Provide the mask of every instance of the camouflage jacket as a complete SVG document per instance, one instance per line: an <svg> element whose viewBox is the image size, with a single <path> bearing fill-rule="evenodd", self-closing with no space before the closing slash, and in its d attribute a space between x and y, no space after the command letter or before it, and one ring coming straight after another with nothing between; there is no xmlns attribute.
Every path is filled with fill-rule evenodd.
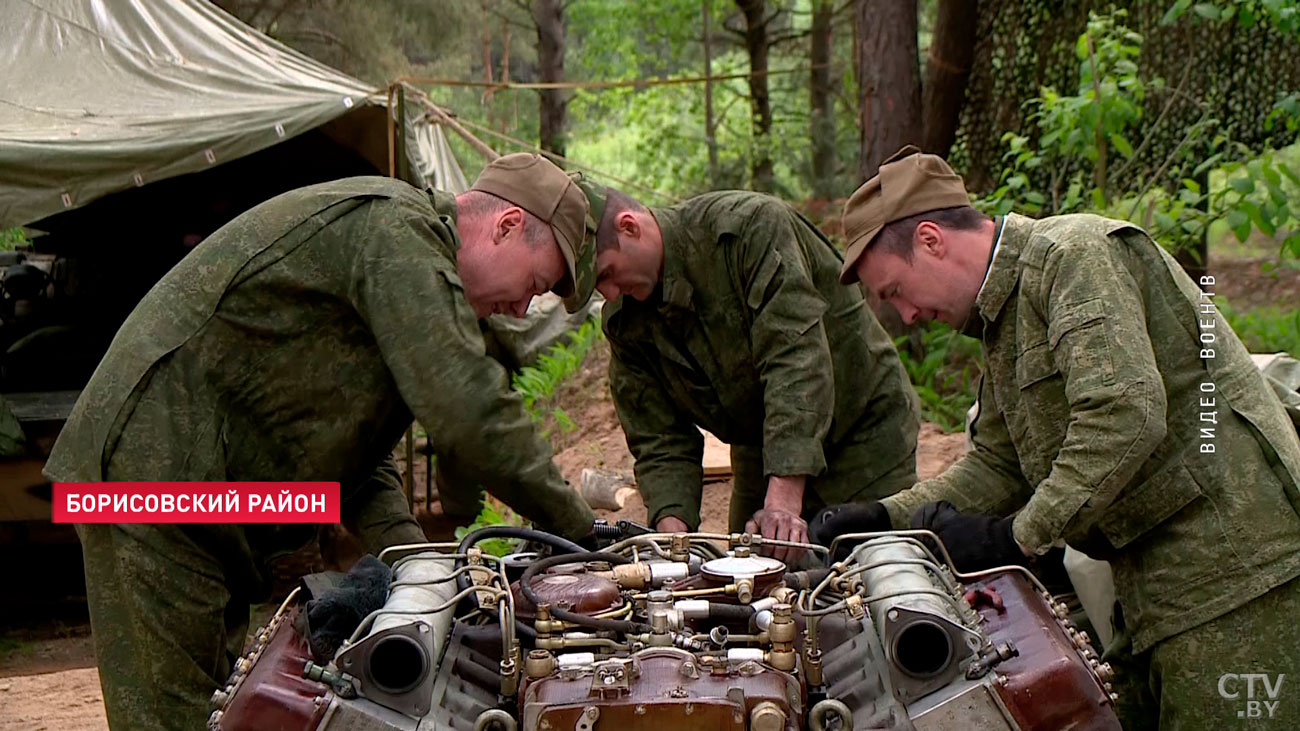
<svg viewBox="0 0 1300 731"><path fill-rule="evenodd" d="M764 475L817 475L835 455L835 446L849 439L871 439L875 445L874 461L849 484L821 485L816 488L827 503L847 500L861 487L910 458L915 450L919 420L916 398L889 337L864 304L860 290L838 284L841 257L817 228L777 198L746 192L720 192L699 196L673 207L651 210L663 233L664 255L661 295L642 303L625 296L606 304L602 321L611 346L610 382L617 411L636 462L636 476L653 522L666 515L678 516L691 526L698 525L702 483L702 426L727 443L761 447Z"/></svg>
<svg viewBox="0 0 1300 731"><path fill-rule="evenodd" d="M1300 574L1300 495L1300 443L1285 411L1214 304L1161 247L1132 225L1089 215L1069 215L1037 221L1013 214L1007 217L1001 243L977 302L985 363L980 412L972 428L974 449L942 475L884 500L897 527L922 503L947 499L963 510L1004 515L1020 509L1012 526L1018 542L1040 553L1061 540L1111 564L1126 624L1133 632L1134 652L1225 613Z"/></svg>
<svg viewBox="0 0 1300 731"><path fill-rule="evenodd" d="M127 319L76 405L47 462L46 473L51 480L317 480L341 482L345 520L355 524L368 547L423 538L406 507L389 453L414 416L428 431L438 453L542 527L573 538L589 532L593 514L562 479L499 364L485 355L483 338L456 271L455 198L382 178L354 178L294 190L252 209L211 236L159 281Z"/></svg>

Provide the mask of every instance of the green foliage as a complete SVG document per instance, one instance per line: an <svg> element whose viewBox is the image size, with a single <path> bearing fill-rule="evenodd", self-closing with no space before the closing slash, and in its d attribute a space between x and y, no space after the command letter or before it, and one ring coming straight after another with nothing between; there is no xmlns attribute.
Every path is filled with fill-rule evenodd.
<svg viewBox="0 0 1300 731"><path fill-rule="evenodd" d="M921 402L923 418L937 424L947 432L961 431L965 424L966 413L975 400L980 350L979 341L962 335L943 323L932 322L921 333L921 351L925 354L919 360L911 355L907 347L907 336L900 337L895 342L904 366Z"/></svg>
<svg viewBox="0 0 1300 731"><path fill-rule="evenodd" d="M1266 307L1245 311L1239 311L1220 299L1216 304L1221 313L1249 350L1256 353L1288 352L1293 357L1300 358L1300 309L1285 309L1277 307Z"/></svg>
<svg viewBox="0 0 1300 731"><path fill-rule="evenodd" d="M17 247L27 245L30 243L26 237L21 226L7 229L0 229L0 251L14 251Z"/></svg>
<svg viewBox="0 0 1300 731"><path fill-rule="evenodd" d="M786 69L805 69L809 62L808 28L812 5L806 0L767 0L768 37L779 40L770 48L767 77L772 113L772 129L768 140L756 140L752 132L749 84L743 79L718 79L712 86L718 165L711 172L705 126L705 84L693 83L576 91L570 101L570 156L600 171L631 180L676 199L709 190L748 187L751 162L764 152L773 158L777 194L792 200L810 195L808 163L811 148L808 72L779 73ZM618 81L659 78L682 79L705 75L701 0L586 0L569 5L569 38L566 73L575 79ZM841 195L852 191L857 154L856 85L853 81L851 15L846 8L837 19L833 57L835 145L843 171L834 177ZM743 44L744 21L734 0L709 0L712 76L718 77L749 72L749 58ZM649 204L668 202L647 198ZM627 190L640 198L643 191Z"/></svg>
<svg viewBox="0 0 1300 731"><path fill-rule="evenodd" d="M1066 213L1088 206L1100 208L1105 206L1109 160L1129 160L1135 153L1130 138L1144 121L1143 103L1149 86L1163 86L1161 79L1143 81L1137 68L1142 37L1121 25L1126 13L1121 9L1104 16L1090 15L1087 29L1075 45L1080 66L1078 87L1069 95L1048 86L1026 104L1040 132L1036 140L1009 132L1002 138L1008 149L998 187L979 202L986 211L1000 215L1015 209L1030 213ZM1050 198L1031 186L1031 172L1043 168L1051 171ZM1090 169L1081 168L1082 160L1090 164Z"/></svg>
<svg viewBox="0 0 1300 731"><path fill-rule="evenodd" d="M456 528L454 532L456 540L461 540L469 533L484 527L503 525L526 527L530 524L499 500L489 495L485 495L481 510L472 524ZM508 539L488 539L477 544L485 553L496 556L504 556L512 551L512 541Z"/></svg>
<svg viewBox="0 0 1300 731"><path fill-rule="evenodd" d="M552 396L561 381L578 371L585 356L595 342L603 337L598 320L592 317L579 328L566 334L569 343L556 343L550 347L539 357L536 365L523 367L512 379L512 385L523 397L525 406L534 422L540 422L544 415L536 406ZM564 419L572 424L565 414Z"/></svg>
<svg viewBox="0 0 1300 731"><path fill-rule="evenodd" d="M1108 185L1108 161L1126 162L1136 154L1130 138L1144 127L1148 115L1143 106L1148 89L1163 84L1158 78L1143 82L1137 65L1142 37L1122 26L1123 10L1107 16L1091 16L1087 32L1079 38L1080 80L1075 95L1066 96L1049 87L1027 103L1039 128L1037 138L1007 132L1003 139L1007 149L997 188L974 204L989 214L998 215L1014 210L1034 216L1088 211L1136 222L1170 250L1188 249L1201 241L1215 221L1224 220L1234 235L1243 242L1256 230L1279 240L1279 256L1300 257L1299 204L1300 169L1283 153L1274 149L1253 150L1215 131L1218 121L1206 116L1186 130L1183 143L1151 179L1130 190L1112 190ZM1300 131L1300 99L1296 94L1281 95L1264 124ZM1208 147L1213 153L1202 159L1188 159L1178 154L1194 142ZM1048 191L1037 190L1033 182L1042 170L1051 171ZM1179 181L1168 187L1157 183L1165 178Z"/></svg>
<svg viewBox="0 0 1300 731"><path fill-rule="evenodd" d="M1261 23L1268 23L1283 32L1300 34L1300 9L1293 0L1221 0L1217 2L1195 2L1191 0L1176 0L1163 17L1162 24L1173 24L1190 11L1193 16L1205 22L1218 23L1236 22L1243 28L1250 29Z"/></svg>

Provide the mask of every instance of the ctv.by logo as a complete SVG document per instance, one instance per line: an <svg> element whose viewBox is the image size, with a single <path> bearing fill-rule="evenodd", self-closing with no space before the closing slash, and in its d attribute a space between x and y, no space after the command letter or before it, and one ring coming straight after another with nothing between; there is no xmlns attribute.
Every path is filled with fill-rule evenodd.
<svg viewBox="0 0 1300 731"><path fill-rule="evenodd" d="M1220 676L1217 687L1220 697L1227 700L1237 700L1242 698L1242 686L1244 685L1245 708L1237 711L1237 717L1253 719L1272 718L1280 702L1279 697L1285 674L1277 674L1275 681L1271 675L1260 673L1250 673L1244 674L1228 673Z"/></svg>

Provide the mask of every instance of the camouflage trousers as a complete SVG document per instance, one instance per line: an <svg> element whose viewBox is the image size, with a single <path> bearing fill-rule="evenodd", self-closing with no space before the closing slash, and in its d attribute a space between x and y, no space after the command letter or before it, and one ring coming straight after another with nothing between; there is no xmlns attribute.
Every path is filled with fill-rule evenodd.
<svg viewBox="0 0 1300 731"><path fill-rule="evenodd" d="M809 479L805 487L802 518L809 520L828 503L826 496L834 503L880 499L910 487L917 482L915 449L899 464L869 482L863 482L861 475L869 468L875 467L879 452L865 442L841 448L832 458L828 458L826 471L821 475ZM741 532L754 513L763 508L767 489L767 478L764 473L761 448L741 445L731 445L730 452L733 476L729 512L729 531Z"/></svg>
<svg viewBox="0 0 1300 731"><path fill-rule="evenodd" d="M244 644L251 600L260 600L262 580L238 526L183 526L163 524L76 525L83 548L88 599L94 644L109 726L116 731L192 731L205 728L211 694L225 683Z"/></svg>
<svg viewBox="0 0 1300 731"><path fill-rule="evenodd" d="M1300 729L1300 588L1300 579L1295 579L1222 616L1158 643L1154 648L1136 657L1113 651L1106 658L1116 668L1120 716L1126 731L1223 731L1241 729L1276 731Z"/></svg>

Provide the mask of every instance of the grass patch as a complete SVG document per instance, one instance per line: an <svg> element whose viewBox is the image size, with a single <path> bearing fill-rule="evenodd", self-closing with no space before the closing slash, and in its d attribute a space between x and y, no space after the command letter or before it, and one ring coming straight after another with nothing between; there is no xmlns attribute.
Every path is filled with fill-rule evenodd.
<svg viewBox="0 0 1300 731"><path fill-rule="evenodd" d="M1225 301L1218 301L1216 306L1251 353L1268 353L1285 352L1300 359L1300 309L1288 309L1277 307L1262 307L1249 310L1238 310Z"/></svg>

